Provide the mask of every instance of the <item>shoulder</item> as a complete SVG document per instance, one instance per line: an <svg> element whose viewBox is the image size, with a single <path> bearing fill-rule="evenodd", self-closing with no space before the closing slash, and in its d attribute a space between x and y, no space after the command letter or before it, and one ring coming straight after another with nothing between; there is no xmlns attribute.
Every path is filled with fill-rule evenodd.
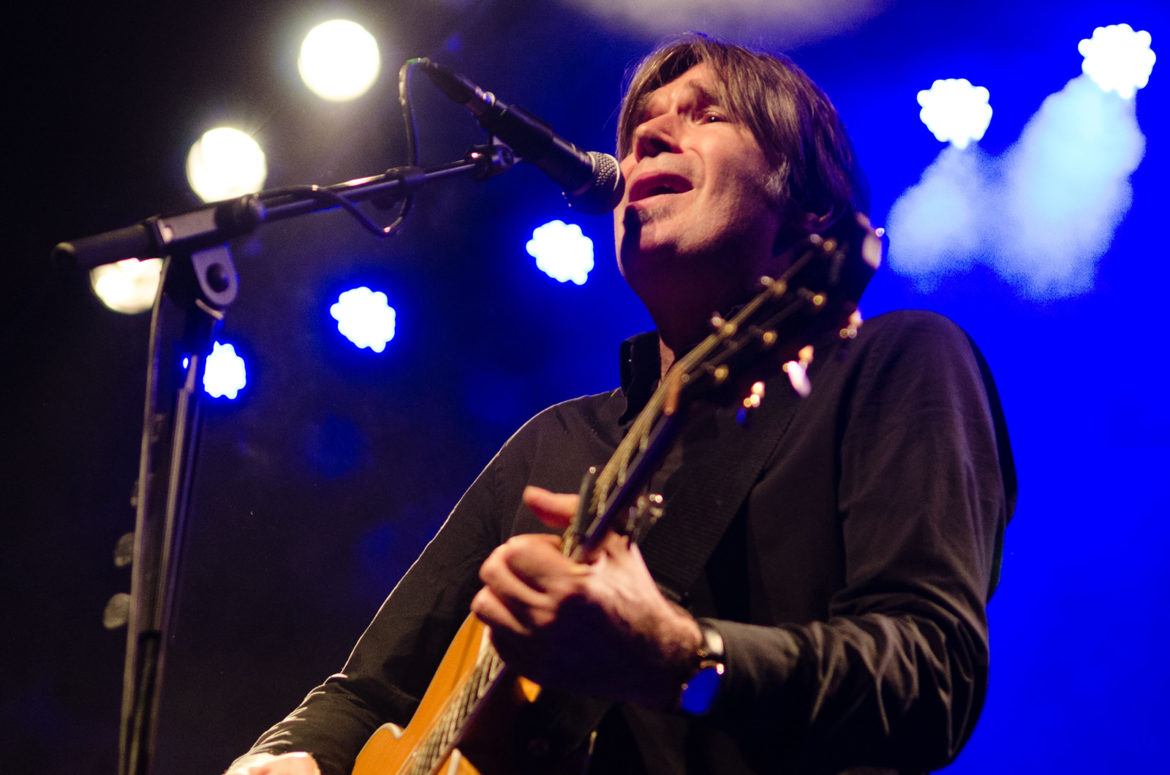
<svg viewBox="0 0 1170 775"><path fill-rule="evenodd" d="M584 469L578 458L586 459L591 466L599 456L604 463L606 453L615 447L620 440L623 428L619 420L627 405L622 391L616 389L606 393L578 397L552 405L533 416L514 433L497 455L498 460L522 465L530 471L571 466L575 479L579 478Z"/></svg>
<svg viewBox="0 0 1170 775"><path fill-rule="evenodd" d="M861 375L893 371L919 374L930 371L943 372L955 369L968 372L979 371L979 357L973 341L958 324L938 313L922 310L900 310L879 315L863 323L856 340L844 342L840 348L838 358L846 364L848 370Z"/></svg>
<svg viewBox="0 0 1170 775"><path fill-rule="evenodd" d="M583 396L556 403L539 412L522 425L508 443L529 443L541 437L563 435L576 436L583 432L606 434L606 429L615 428L625 407L625 399L620 390L616 389L605 393Z"/></svg>
<svg viewBox="0 0 1170 775"><path fill-rule="evenodd" d="M920 310L904 310L882 314L865 321L855 339L831 345L823 359L819 352L813 366L819 367L812 384L839 401L868 408L873 402L907 404L923 404L954 399L961 395L979 396L985 392L989 378L972 340L958 324L937 313Z"/></svg>
<svg viewBox="0 0 1170 775"><path fill-rule="evenodd" d="M970 350L971 340L961 327L944 315L924 310L899 310L882 314L867 320L862 325L858 340L864 346L886 349L894 346L946 350Z"/></svg>

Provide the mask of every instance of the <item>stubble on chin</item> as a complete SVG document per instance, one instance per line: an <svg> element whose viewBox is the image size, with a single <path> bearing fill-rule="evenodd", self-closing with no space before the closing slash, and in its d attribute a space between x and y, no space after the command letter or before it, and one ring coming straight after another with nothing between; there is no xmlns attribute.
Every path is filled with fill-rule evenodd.
<svg viewBox="0 0 1170 775"><path fill-rule="evenodd" d="M627 207L622 214L622 235L621 242L617 246L620 257L632 256L648 248L652 250L655 248L643 244L646 238L655 239L653 231L655 222L664 219L669 213L669 205Z"/></svg>
<svg viewBox="0 0 1170 775"><path fill-rule="evenodd" d="M622 216L621 241L616 245L618 256L619 267L625 276L629 270L628 261L638 251L644 224L646 219L645 214L637 209L626 206Z"/></svg>

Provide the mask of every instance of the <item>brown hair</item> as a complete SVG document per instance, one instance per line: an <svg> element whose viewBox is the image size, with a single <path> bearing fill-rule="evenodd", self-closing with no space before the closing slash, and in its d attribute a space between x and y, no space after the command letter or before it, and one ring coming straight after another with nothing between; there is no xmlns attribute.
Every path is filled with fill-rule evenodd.
<svg viewBox="0 0 1170 775"><path fill-rule="evenodd" d="M780 202L786 202L801 214L812 214L816 231L829 226L847 212L866 209L864 185L850 142L836 109L817 85L786 56L752 51L699 34L689 34L661 46L636 65L620 109L617 144L619 159L631 151L633 134L649 93L674 80L693 67L705 63L713 69L724 107L751 130L776 174L769 187Z"/></svg>

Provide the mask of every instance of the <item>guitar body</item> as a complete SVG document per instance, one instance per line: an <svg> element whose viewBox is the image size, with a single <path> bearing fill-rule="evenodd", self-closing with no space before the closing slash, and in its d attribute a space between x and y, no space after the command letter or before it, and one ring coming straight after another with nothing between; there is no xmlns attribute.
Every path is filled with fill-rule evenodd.
<svg viewBox="0 0 1170 775"><path fill-rule="evenodd" d="M525 705L534 701L539 692L537 685L503 670L452 739L452 744L436 749L435 736L441 734L449 706L459 700L485 651L491 648L485 626L473 616L469 616L460 628L447 650L412 719L405 729L392 724L383 725L369 739L356 759L352 775L404 775L408 773L455 775L512 775L517 769L511 746L503 743L517 735L517 716Z"/></svg>

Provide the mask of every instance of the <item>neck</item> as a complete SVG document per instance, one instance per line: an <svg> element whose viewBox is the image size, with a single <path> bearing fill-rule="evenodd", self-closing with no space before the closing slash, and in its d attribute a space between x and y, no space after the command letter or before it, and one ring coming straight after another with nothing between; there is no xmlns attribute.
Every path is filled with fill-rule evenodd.
<svg viewBox="0 0 1170 775"><path fill-rule="evenodd" d="M668 346L664 340L659 336L659 343L660 371L660 379L664 379L667 372L677 359L675 351Z"/></svg>

